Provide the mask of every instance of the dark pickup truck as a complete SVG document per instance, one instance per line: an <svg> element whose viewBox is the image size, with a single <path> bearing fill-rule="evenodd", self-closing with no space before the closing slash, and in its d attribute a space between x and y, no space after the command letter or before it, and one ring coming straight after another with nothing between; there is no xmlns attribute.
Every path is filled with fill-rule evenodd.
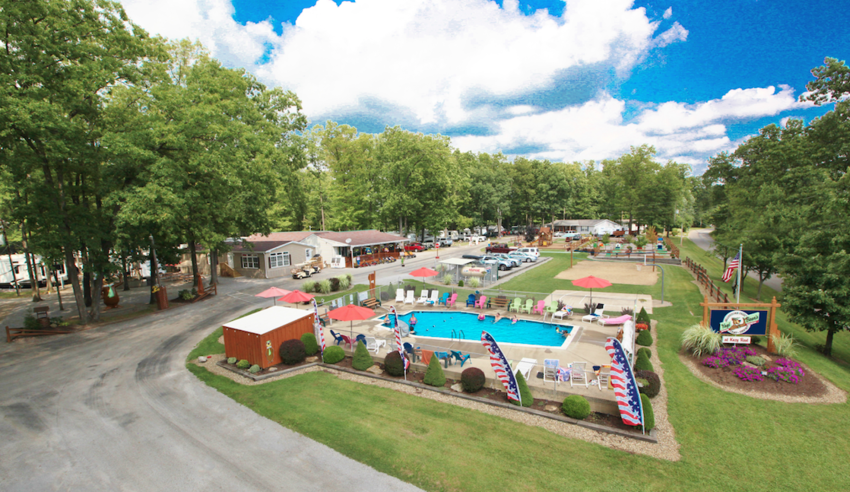
<svg viewBox="0 0 850 492"><path fill-rule="evenodd" d="M491 253L503 253L507 254L517 249L512 247L507 244L493 244L486 247L484 252Z"/></svg>

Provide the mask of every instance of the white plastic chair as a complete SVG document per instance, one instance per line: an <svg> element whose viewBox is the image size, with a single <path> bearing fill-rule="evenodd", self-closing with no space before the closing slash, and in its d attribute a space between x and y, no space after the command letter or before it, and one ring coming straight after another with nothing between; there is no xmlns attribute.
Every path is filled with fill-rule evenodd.
<svg viewBox="0 0 850 492"><path fill-rule="evenodd" d="M425 304L429 299L429 290L423 290L421 293L420 297L417 302L419 304Z"/></svg>
<svg viewBox="0 0 850 492"><path fill-rule="evenodd" d="M431 293L430 297L426 303L432 306L436 306L438 301L439 301L439 290L435 289L431 291Z"/></svg>
<svg viewBox="0 0 850 492"><path fill-rule="evenodd" d="M397 303L400 302L404 303L405 296L404 289L397 289L395 302Z"/></svg>
<svg viewBox="0 0 850 492"><path fill-rule="evenodd" d="M371 351L378 355L379 347L378 343L376 338L372 337L365 337L366 343L366 347L368 351Z"/></svg>
<svg viewBox="0 0 850 492"><path fill-rule="evenodd" d="M597 376L597 383L601 392L603 388L603 382L606 390L608 388L610 376L610 368L603 367L600 372Z"/></svg>
<svg viewBox="0 0 850 492"><path fill-rule="evenodd" d="M415 298L415 295L413 290L408 290L404 302L404 304L409 304L407 303L414 304L414 306L416 302Z"/></svg>
<svg viewBox="0 0 850 492"><path fill-rule="evenodd" d="M521 373L528 382L532 370L537 364L537 360L529 358L523 358L519 363L516 368L515 373Z"/></svg>
<svg viewBox="0 0 850 492"><path fill-rule="evenodd" d="M570 384L572 388L574 381L577 383L584 383L586 388L589 387L589 381L587 377L586 370L586 362L572 362L571 369Z"/></svg>
<svg viewBox="0 0 850 492"><path fill-rule="evenodd" d="M598 318L603 316L604 305L600 303L601 304L597 304L596 310L591 314L585 315L582 319L583 322L592 322Z"/></svg>
<svg viewBox="0 0 850 492"><path fill-rule="evenodd" d="M544 362L543 381L558 381L558 376L559 360L555 359L545 359Z"/></svg>

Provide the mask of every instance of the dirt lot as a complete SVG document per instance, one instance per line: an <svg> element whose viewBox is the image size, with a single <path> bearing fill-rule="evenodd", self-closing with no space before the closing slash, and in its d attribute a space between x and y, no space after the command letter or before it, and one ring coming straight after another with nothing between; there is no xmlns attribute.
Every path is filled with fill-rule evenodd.
<svg viewBox="0 0 850 492"><path fill-rule="evenodd" d="M574 280L591 275L607 280L612 283L638 285L653 285L657 283L659 272L653 272L652 267L634 263L606 262L585 260L577 263L571 269L565 270L554 277L560 279Z"/></svg>

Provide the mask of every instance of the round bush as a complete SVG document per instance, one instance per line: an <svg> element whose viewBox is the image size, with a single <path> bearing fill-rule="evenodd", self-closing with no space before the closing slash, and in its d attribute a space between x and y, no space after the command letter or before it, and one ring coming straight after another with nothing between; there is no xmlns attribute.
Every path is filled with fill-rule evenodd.
<svg viewBox="0 0 850 492"><path fill-rule="evenodd" d="M650 349L645 347L642 347L638 349L636 353L639 357L642 353L645 353L647 358L651 358L651 351Z"/></svg>
<svg viewBox="0 0 850 492"><path fill-rule="evenodd" d="M352 360L352 367L357 370L364 371L373 365L373 361L371 355L362 341L358 341Z"/></svg>
<svg viewBox="0 0 850 492"><path fill-rule="evenodd" d="M635 341L637 345L645 346L649 346L653 344L653 339L649 331L641 331L638 335Z"/></svg>
<svg viewBox="0 0 850 492"><path fill-rule="evenodd" d="M566 416L579 420L582 420L591 414L590 403L583 397L579 395L570 395L563 400L562 409Z"/></svg>
<svg viewBox="0 0 850 492"><path fill-rule="evenodd" d="M461 384L464 390L464 391L472 393L476 392L483 388L486 381L485 375L481 369L475 367L471 367L464 370L461 375Z"/></svg>
<svg viewBox="0 0 850 492"><path fill-rule="evenodd" d="M244 360L239 360L236 365L238 369L239 368L242 369L246 369L250 367L251 365L248 361L243 359Z"/></svg>
<svg viewBox="0 0 850 492"><path fill-rule="evenodd" d="M304 345L306 355L309 356L315 355L319 350L318 343L314 334L312 333L306 333L301 336L301 341Z"/></svg>
<svg viewBox="0 0 850 492"><path fill-rule="evenodd" d="M646 431L652 430L655 426L653 409L649 397L645 394L641 394L641 401L643 409L644 417L644 427Z"/></svg>
<svg viewBox="0 0 850 492"><path fill-rule="evenodd" d="M659 394L661 384L659 376L655 372L642 370L635 373L635 377L645 380L647 384L640 388L639 389L640 393L647 395L649 398L653 398Z"/></svg>
<svg viewBox="0 0 850 492"><path fill-rule="evenodd" d="M437 357L431 357L430 361L423 380L423 383L433 386L440 387L445 386L446 380L440 361Z"/></svg>
<svg viewBox="0 0 850 492"><path fill-rule="evenodd" d="M464 287L464 282L463 280L459 280L458 285L458 287Z"/></svg>
<svg viewBox="0 0 850 492"><path fill-rule="evenodd" d="M339 346L333 345L326 348L324 352L324 362L330 364L335 364L341 361L345 358L345 354L344 350Z"/></svg>
<svg viewBox="0 0 850 492"><path fill-rule="evenodd" d="M252 365L248 370L250 373L254 374L258 373L261 369L260 370L260 366L255 364L256 365Z"/></svg>
<svg viewBox="0 0 850 492"><path fill-rule="evenodd" d="M235 364L237 362L237 358L233 357L231 357L227 359L227 362L230 364Z"/></svg>
<svg viewBox="0 0 850 492"><path fill-rule="evenodd" d="M521 373L517 372L516 375L517 384L519 391L521 402L514 400L509 400L509 402L513 404L519 406L528 407L533 406L534 400L526 381L524 377Z"/></svg>
<svg viewBox="0 0 850 492"><path fill-rule="evenodd" d="M306 357L305 345L300 339L291 339L282 343L279 349L279 353L283 364L290 365L297 364L304 361Z"/></svg>
<svg viewBox="0 0 850 492"><path fill-rule="evenodd" d="M638 355L637 359L634 364L634 371L650 371L654 372L654 368L651 362L647 356L643 353Z"/></svg>
<svg viewBox="0 0 850 492"><path fill-rule="evenodd" d="M396 351L391 351L385 358L384 364L385 366L385 370L389 375L398 377L404 375L404 370L403 363L401 359L401 355Z"/></svg>

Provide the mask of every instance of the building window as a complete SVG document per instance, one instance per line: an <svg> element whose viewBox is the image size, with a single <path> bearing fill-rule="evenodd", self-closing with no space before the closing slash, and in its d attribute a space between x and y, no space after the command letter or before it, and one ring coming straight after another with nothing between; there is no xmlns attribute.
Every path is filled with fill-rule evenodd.
<svg viewBox="0 0 850 492"><path fill-rule="evenodd" d="M307 261L311 260L312 256L312 250L308 248L308 249L305 250L305 257Z"/></svg>
<svg viewBox="0 0 850 492"><path fill-rule="evenodd" d="M259 255L241 255L241 267L244 269L259 269Z"/></svg>
<svg viewBox="0 0 850 492"><path fill-rule="evenodd" d="M287 266L290 266L291 263L290 258L290 254L287 252L280 252L276 253L269 254L269 264L270 268L275 268Z"/></svg>

